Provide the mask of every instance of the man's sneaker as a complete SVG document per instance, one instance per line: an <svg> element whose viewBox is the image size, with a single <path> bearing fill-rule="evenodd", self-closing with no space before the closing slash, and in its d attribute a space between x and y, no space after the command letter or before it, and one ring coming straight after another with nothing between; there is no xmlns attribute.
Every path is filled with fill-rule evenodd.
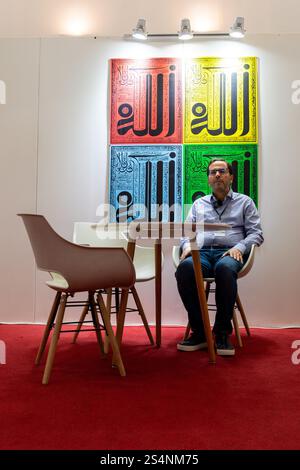
<svg viewBox="0 0 300 470"><path fill-rule="evenodd" d="M206 340L200 337L193 333L192 333L189 338L178 343L176 348L180 351L194 351L203 349L207 348L207 344Z"/></svg>
<svg viewBox="0 0 300 470"><path fill-rule="evenodd" d="M215 336L215 340L216 350L217 354L223 356L231 356L235 355L235 350L229 338L229 335L225 334L219 334Z"/></svg>

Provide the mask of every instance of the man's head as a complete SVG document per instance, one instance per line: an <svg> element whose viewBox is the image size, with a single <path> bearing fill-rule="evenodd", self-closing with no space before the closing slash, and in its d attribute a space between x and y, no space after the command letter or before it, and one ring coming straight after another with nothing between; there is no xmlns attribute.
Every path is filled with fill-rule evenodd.
<svg viewBox="0 0 300 470"><path fill-rule="evenodd" d="M233 174L232 167L229 163L222 159L213 159L209 164L207 170L208 178L208 182L214 194L218 197L224 197L229 192L233 179Z"/></svg>

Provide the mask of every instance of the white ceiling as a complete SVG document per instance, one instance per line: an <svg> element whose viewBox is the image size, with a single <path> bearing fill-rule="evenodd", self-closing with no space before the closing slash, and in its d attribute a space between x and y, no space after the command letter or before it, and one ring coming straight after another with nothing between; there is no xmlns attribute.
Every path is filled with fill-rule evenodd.
<svg viewBox="0 0 300 470"><path fill-rule="evenodd" d="M136 23L138 18L145 18L147 23L147 29L149 33L175 33L179 28L180 20L184 18L190 18L192 27L196 31L227 31L236 16L244 16L247 33L300 33L300 0L0 0L0 37L46 37L64 34L77 34L116 37L122 37L124 33L129 33Z"/></svg>

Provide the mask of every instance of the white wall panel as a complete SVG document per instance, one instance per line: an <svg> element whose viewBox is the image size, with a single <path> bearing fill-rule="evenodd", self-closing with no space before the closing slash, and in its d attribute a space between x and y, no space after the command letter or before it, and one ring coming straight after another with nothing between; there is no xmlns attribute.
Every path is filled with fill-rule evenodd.
<svg viewBox="0 0 300 470"><path fill-rule="evenodd" d="M6 104L0 104L0 179L1 219L0 242L1 277L0 282L1 295L0 320L9 322L20 321L34 321L35 272L32 252L21 220L15 215L19 212L35 212L36 206L37 129L38 111L38 74L39 40L0 40L0 79L6 83Z"/></svg>

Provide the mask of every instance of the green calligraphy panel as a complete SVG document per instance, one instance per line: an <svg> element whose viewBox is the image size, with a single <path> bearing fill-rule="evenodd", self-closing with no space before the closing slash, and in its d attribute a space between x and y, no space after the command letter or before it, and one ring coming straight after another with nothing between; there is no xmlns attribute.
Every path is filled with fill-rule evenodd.
<svg viewBox="0 0 300 470"><path fill-rule="evenodd" d="M245 194L251 197L257 206L258 202L257 173L257 144L242 144L194 145L184 145L184 192L185 216L189 206L198 198L211 193L211 190L208 184L207 169L209 162L213 159L217 158L224 159L233 166L233 170L234 178L232 186L233 191Z"/></svg>

